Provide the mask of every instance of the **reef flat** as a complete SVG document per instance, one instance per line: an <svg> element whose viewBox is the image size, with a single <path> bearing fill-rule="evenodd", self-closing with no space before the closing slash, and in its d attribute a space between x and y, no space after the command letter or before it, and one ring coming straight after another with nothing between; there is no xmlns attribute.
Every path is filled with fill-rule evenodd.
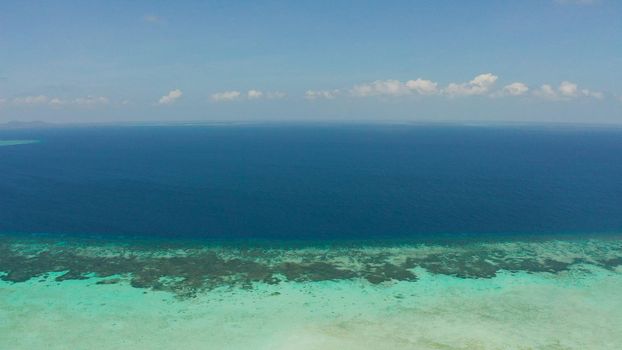
<svg viewBox="0 0 622 350"><path fill-rule="evenodd" d="M5 146L11 146L29 144L41 142L38 140L0 140L0 147Z"/></svg>
<svg viewBox="0 0 622 350"><path fill-rule="evenodd" d="M622 342L622 299L622 239L558 240L553 241L480 243L453 246L425 245L282 248L218 246L161 247L127 244L103 244L65 241L4 239L0 247L0 344L10 344L11 349L41 348L61 349L70 342L77 349L174 349L386 349L617 349Z"/></svg>
<svg viewBox="0 0 622 350"><path fill-rule="evenodd" d="M622 240L549 241L541 242L476 243L458 246L423 245L413 246L372 246L285 248L250 247L240 248L229 246L179 247L100 244L85 244L63 241L42 243L5 239L0 242L0 270L4 273L0 279L9 282L24 282L34 278L47 277L51 272L60 273L54 281L79 280L100 277L122 276L132 287L171 292L180 297L192 297L197 293L223 287L253 288L255 283L276 284L283 282L311 282L362 279L372 284L417 280L416 269L423 269L429 273L465 278L493 278L501 271L535 273L541 272L558 273L586 264L608 270L613 270L622 264ZM121 278L97 282L110 284L120 282Z"/></svg>

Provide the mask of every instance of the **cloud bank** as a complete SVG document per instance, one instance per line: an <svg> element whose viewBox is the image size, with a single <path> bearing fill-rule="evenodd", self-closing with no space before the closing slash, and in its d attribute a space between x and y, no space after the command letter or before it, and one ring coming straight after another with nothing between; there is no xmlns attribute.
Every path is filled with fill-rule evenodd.
<svg viewBox="0 0 622 350"><path fill-rule="evenodd" d="M551 84L544 84L534 91L525 83L516 81L499 88L494 88L499 79L497 75L490 73L484 73L476 76L469 81L460 83L452 82L442 87L435 81L419 78L415 80L400 81L395 79L377 80L367 83L357 84L348 89L318 90L309 90L305 92L304 98L308 100L333 99L343 96L349 96L359 98L381 97L388 98L395 98L409 96L443 96L451 98L474 96L481 96L494 98L528 96L532 96L549 100L569 100L581 98L605 99L604 93L579 87L576 83L565 81L561 82L557 88L553 88ZM347 94L342 93L347 90Z"/></svg>
<svg viewBox="0 0 622 350"><path fill-rule="evenodd" d="M305 93L305 99L309 100L324 99L334 99L340 95L341 91L339 89L336 89L332 90L307 90Z"/></svg>
<svg viewBox="0 0 622 350"><path fill-rule="evenodd" d="M104 96L89 96L70 99L65 99L57 97L49 97L45 95L36 95L32 96L26 96L16 97L11 100L3 99L5 105L6 104L10 103L15 106L50 106L54 107L69 106L87 106L106 105L110 103L109 99Z"/></svg>
<svg viewBox="0 0 622 350"><path fill-rule="evenodd" d="M429 80L419 79L402 82L394 79L388 80L379 80L369 83L359 84L350 89L350 95L357 97L382 96L402 96L412 94L429 95L433 95L439 92L437 83Z"/></svg>
<svg viewBox="0 0 622 350"><path fill-rule="evenodd" d="M556 89L548 84L541 85L540 88L534 91L534 96L549 100L570 100L582 97L594 98L599 100L604 99L604 93L583 88L581 88L575 83L567 81L562 81Z"/></svg>
<svg viewBox="0 0 622 350"><path fill-rule="evenodd" d="M366 83L356 84L349 88L306 90L302 97L306 100L312 101L321 100L332 100L340 98L368 98L395 99L416 96L424 97L433 96L440 98L465 98L471 96L477 96L495 98L532 98L553 101L568 101L582 99L604 100L607 95L615 99L620 99L619 95L605 93L588 89L580 86L576 83L566 80L556 85L545 83L536 88L531 88L525 82L515 81L495 88L499 79L497 75L490 73L483 73L466 82L451 82L444 86L435 81L421 78L403 81L394 79L378 80ZM10 98L0 98L0 106L4 107L13 106L45 106L57 108L68 106L80 106L91 107L108 105L112 103L108 97L91 95L83 97L69 98L52 97L45 95L32 95ZM230 90L213 93L208 98L215 103L241 101L276 100L287 97L286 93L279 91L265 91L257 89L250 89L244 92L237 90ZM174 89L158 99L157 105L173 105L184 95L180 89ZM117 106L129 105L129 100L122 100Z"/></svg>
<svg viewBox="0 0 622 350"><path fill-rule="evenodd" d="M241 100L249 100L272 99L281 99L287 96L285 93L278 91L270 91L266 92L259 90L255 89L251 89L244 93L236 90L219 92L215 93L210 96L210 100L217 103L220 102L229 102Z"/></svg>

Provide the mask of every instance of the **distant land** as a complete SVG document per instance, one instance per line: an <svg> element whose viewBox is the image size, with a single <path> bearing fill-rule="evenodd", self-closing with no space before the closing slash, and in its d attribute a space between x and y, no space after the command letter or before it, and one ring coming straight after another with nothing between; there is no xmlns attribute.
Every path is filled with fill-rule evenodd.
<svg viewBox="0 0 622 350"><path fill-rule="evenodd" d="M337 125L348 126L356 125L361 126L378 126L382 125L403 126L450 126L473 127L500 127L553 128L557 129L564 128L574 129L579 128L618 129L622 128L622 124L610 123L578 122L551 122L545 121L541 122L499 121L494 122L477 120L463 121L442 120L434 121L413 120L409 121L387 120L378 121L360 120L318 121L305 120L297 121L288 120L260 121L249 120L245 121L237 120L193 120L129 121L93 122L49 122L37 120L27 121L10 120L4 122L0 121L0 130L13 129L69 128L78 127L114 127L125 126L129 127L182 126L186 127L195 126L293 126L333 126Z"/></svg>

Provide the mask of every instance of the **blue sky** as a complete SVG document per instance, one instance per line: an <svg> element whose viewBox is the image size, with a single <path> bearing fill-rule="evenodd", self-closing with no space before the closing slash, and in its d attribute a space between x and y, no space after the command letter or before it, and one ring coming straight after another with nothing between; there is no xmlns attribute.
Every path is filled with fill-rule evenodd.
<svg viewBox="0 0 622 350"><path fill-rule="evenodd" d="M103 122L128 121L225 121L300 120L337 121L515 121L609 123L622 123L622 2L610 0L437 1L113 1L6 1L0 2L0 121Z"/></svg>

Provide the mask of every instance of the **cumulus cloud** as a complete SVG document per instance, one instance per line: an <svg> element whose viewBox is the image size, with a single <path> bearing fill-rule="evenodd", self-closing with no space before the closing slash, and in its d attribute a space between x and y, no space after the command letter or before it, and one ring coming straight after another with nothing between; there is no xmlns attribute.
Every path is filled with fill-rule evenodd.
<svg viewBox="0 0 622 350"><path fill-rule="evenodd" d="M239 91L224 91L226 92L221 92L215 93L210 96L210 99L215 102L227 102L236 100L240 98L241 94Z"/></svg>
<svg viewBox="0 0 622 350"><path fill-rule="evenodd" d="M333 99L340 95L341 91L339 89L336 89L332 90L307 90L305 93L305 99L309 100L324 99Z"/></svg>
<svg viewBox="0 0 622 350"><path fill-rule="evenodd" d="M438 94L438 84L435 82L418 78L419 79L406 81L405 83L398 80L379 80L369 83L355 85L350 91L351 95L358 97L381 96L397 96L408 95L414 93L424 95Z"/></svg>
<svg viewBox="0 0 622 350"><path fill-rule="evenodd" d="M374 82L356 85L351 89L351 94L358 97L379 96L396 96L408 94L410 92L407 86L398 80L378 80Z"/></svg>
<svg viewBox="0 0 622 350"><path fill-rule="evenodd" d="M406 86L409 90L414 91L420 94L425 95L430 95L438 93L437 83L429 80L424 80L420 78L414 80L410 80L406 82Z"/></svg>
<svg viewBox="0 0 622 350"><path fill-rule="evenodd" d="M526 84L519 82L514 82L503 87L502 94L504 95L515 96L519 96L524 94L528 92L529 88Z"/></svg>
<svg viewBox="0 0 622 350"><path fill-rule="evenodd" d="M563 96L570 97L576 97L578 94L578 88L577 84L566 81L563 81L560 85L558 89L559 93Z"/></svg>
<svg viewBox="0 0 622 350"><path fill-rule="evenodd" d="M88 97L83 97L74 99L72 102L73 104L80 105L92 106L95 105L104 105L109 103L109 99L107 97L101 96L86 96Z"/></svg>
<svg viewBox="0 0 622 350"><path fill-rule="evenodd" d="M266 98L271 99L281 99L286 97L287 96L286 93L278 91L271 91L273 92L268 92L265 94Z"/></svg>
<svg viewBox="0 0 622 350"><path fill-rule="evenodd" d="M247 93L248 98L251 99L258 99L264 96L263 92L256 90L249 90Z"/></svg>
<svg viewBox="0 0 622 350"><path fill-rule="evenodd" d="M453 96L461 96L482 95L487 94L498 78L497 76L490 73L485 73L477 76L473 79L467 83L463 83L459 84L455 83L450 83L443 91L446 95Z"/></svg>
<svg viewBox="0 0 622 350"><path fill-rule="evenodd" d="M67 104L66 101L63 100L59 98L52 98L49 102L50 105L56 107L58 107Z"/></svg>
<svg viewBox="0 0 622 350"><path fill-rule="evenodd" d="M591 91L587 89L582 89L581 92L583 96L591 97L593 98L600 99L598 100L604 99L604 93L602 92L595 91Z"/></svg>
<svg viewBox="0 0 622 350"><path fill-rule="evenodd" d="M248 91L247 90L246 96L249 100L264 99L280 99L285 97L286 95L285 93L278 91L271 91L265 92L258 90L253 89Z"/></svg>
<svg viewBox="0 0 622 350"><path fill-rule="evenodd" d="M557 98L557 94L555 90L550 86L552 85L544 84L539 88L540 89L534 91L534 95L538 96L539 97L552 100Z"/></svg>
<svg viewBox="0 0 622 350"><path fill-rule="evenodd" d="M228 102L240 100L249 100L272 99L280 99L286 97L285 93L278 91L270 91L266 92L259 90L255 89L251 89L244 93L236 90L220 92L212 94L209 98L214 102Z"/></svg>
<svg viewBox="0 0 622 350"><path fill-rule="evenodd" d="M593 91L579 87L575 82L563 81L556 89L549 84L545 84L532 91L529 86L522 82L513 82L498 89L493 89L499 77L491 73L483 73L464 83L450 83L444 88L439 88L439 84L431 80L426 80L419 78L415 80L402 81L393 79L383 80L377 80L372 82L358 84L347 90L309 90L305 92L305 99L311 100L322 99L333 99L347 92L348 96L359 97L393 97L419 95L442 95L450 97L459 96L487 96L492 97L515 96L523 96L530 92L534 96L552 100L566 100L581 97L589 97L602 100L605 96L602 92Z"/></svg>
<svg viewBox="0 0 622 350"><path fill-rule="evenodd" d="M580 97L589 97L597 99L603 99L604 95L602 92L594 91L587 89L580 89L578 85L575 83L567 81L563 81L555 90L551 85L547 84L542 85L538 90L534 91L534 95L538 97L550 100L568 100Z"/></svg>
<svg viewBox="0 0 622 350"><path fill-rule="evenodd" d="M462 96L486 96L493 97L516 96L525 96L529 93L534 96L550 100L568 100L576 98L584 98L605 99L604 93L579 87L575 82L563 81L556 87L546 84L532 90L525 82L513 82L496 89L495 86L499 77L491 73L484 73L476 76L470 81L462 83L450 83L442 89L436 81L420 79L403 81L393 79L381 80L358 84L346 90L309 90L305 92L305 99L311 100L322 99L333 99L338 96L345 95L356 97L396 97L418 95L441 95L449 97Z"/></svg>
<svg viewBox="0 0 622 350"><path fill-rule="evenodd" d="M38 95L36 96L25 96L12 99L12 104L18 106L43 106L43 105L55 107L68 106L87 106L104 105L110 102L108 98L103 96L92 96L80 97L72 99L65 99L57 97L49 97L45 95Z"/></svg>
<svg viewBox="0 0 622 350"><path fill-rule="evenodd" d="M177 89L173 90L171 90L167 95L163 96L159 99L158 104L163 105L169 105L175 103L183 94L181 90Z"/></svg>
<svg viewBox="0 0 622 350"><path fill-rule="evenodd" d="M18 105L38 105L47 104L50 99L47 96L43 95L39 95L37 96L33 96L17 97L13 99L13 104Z"/></svg>

